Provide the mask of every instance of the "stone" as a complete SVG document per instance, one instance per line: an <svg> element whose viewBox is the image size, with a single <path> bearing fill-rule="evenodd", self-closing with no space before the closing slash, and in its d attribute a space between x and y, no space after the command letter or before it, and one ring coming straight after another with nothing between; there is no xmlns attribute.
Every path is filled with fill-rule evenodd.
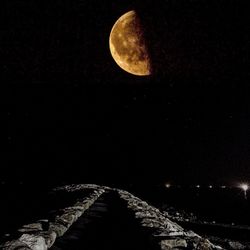
<svg viewBox="0 0 250 250"><path fill-rule="evenodd" d="M44 230L42 228L42 224L40 223L33 223L31 224L23 225L22 228L18 229L19 232L26 233L40 231Z"/></svg>
<svg viewBox="0 0 250 250"><path fill-rule="evenodd" d="M35 250L47 250L47 246L43 237L36 235L27 234L23 234L18 240L26 244L30 249Z"/></svg>
<svg viewBox="0 0 250 250"><path fill-rule="evenodd" d="M73 208L75 207L71 207L69 208L61 210L63 211L63 214L72 215L74 218L74 222L81 216L83 212L78 209Z"/></svg>
<svg viewBox="0 0 250 250"><path fill-rule="evenodd" d="M241 249L246 249L246 247L242 244L240 242L230 241L228 243L231 248L234 249L238 249L236 250Z"/></svg>
<svg viewBox="0 0 250 250"><path fill-rule="evenodd" d="M66 213L58 217L56 217L55 222L63 225L67 228L71 226L75 220L75 215L74 215L70 213Z"/></svg>
<svg viewBox="0 0 250 250"><path fill-rule="evenodd" d="M5 250L31 250L31 249L28 245L21 241L17 240L12 240L14 241L9 241L4 244L5 245L0 245L0 249Z"/></svg>
<svg viewBox="0 0 250 250"><path fill-rule="evenodd" d="M142 225L144 226L151 227L160 228L164 228L164 226L163 222L153 219L144 218L142 221Z"/></svg>
<svg viewBox="0 0 250 250"><path fill-rule="evenodd" d="M214 248L210 242L206 239L199 238L198 244L194 244L196 250L213 250Z"/></svg>
<svg viewBox="0 0 250 250"><path fill-rule="evenodd" d="M117 189L113 189L102 186L83 184L77 184L54 189L69 192L87 189L91 189L91 193L86 199L80 199L72 206L61 209L58 212L54 222L46 220L42 220L32 224L25 225L18 231L24 233L19 239L5 244L3 249L0 245L0 249L9 250L46 250L53 245L57 237L62 237L69 228L85 211L91 207L94 203L106 190L110 190L118 192L120 198L126 202L129 210L134 213L134 215L145 229L150 232L156 242L160 242L161 250L176 249L184 249L186 248L200 250L222 249L213 244L209 241L202 238L191 231L186 231L176 223L172 221L175 217L169 217L167 213L162 213L161 211L129 193L129 192ZM230 247L233 249L245 249L237 242L230 242ZM179 213L178 218L182 216Z"/></svg>
<svg viewBox="0 0 250 250"><path fill-rule="evenodd" d="M199 239L201 238L199 235L194 232L190 230L188 231L185 232L185 233L187 237L193 237Z"/></svg>
<svg viewBox="0 0 250 250"><path fill-rule="evenodd" d="M64 225L56 223L50 223L49 230L50 231L54 231L56 233L57 237L60 237L67 231L68 227L67 229Z"/></svg>
<svg viewBox="0 0 250 250"><path fill-rule="evenodd" d="M166 240L162 240L160 243L161 247L161 250L166 250L182 248L187 248L187 243L185 239L170 239Z"/></svg>
<svg viewBox="0 0 250 250"><path fill-rule="evenodd" d="M43 237L45 240L45 242L48 248L49 248L53 245L55 241L57 236L56 232L52 231L47 231L39 233L39 236Z"/></svg>
<svg viewBox="0 0 250 250"><path fill-rule="evenodd" d="M153 216L150 212L146 211L145 212L141 211L140 212L136 212L135 215L136 218L146 218L144 217L151 218L156 216Z"/></svg>

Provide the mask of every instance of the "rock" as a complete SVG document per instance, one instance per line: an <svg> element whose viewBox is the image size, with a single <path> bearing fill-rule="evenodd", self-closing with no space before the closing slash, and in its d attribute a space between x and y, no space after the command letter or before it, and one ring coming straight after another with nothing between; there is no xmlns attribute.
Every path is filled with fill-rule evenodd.
<svg viewBox="0 0 250 250"><path fill-rule="evenodd" d="M85 207L84 203L79 201L75 203L74 207L79 208L80 211L81 209L81 212L84 212L86 208Z"/></svg>
<svg viewBox="0 0 250 250"><path fill-rule="evenodd" d="M120 196L120 198L126 201L128 209L134 213L134 217L138 219L142 226L147 227L147 231L151 233L155 241L160 242L161 250L176 249L182 249L186 248L193 249L202 250L221 249L207 240L203 239L199 236L191 231L186 231L176 223L171 220L174 218L182 218L181 214L175 214L175 217L169 217L167 212L163 213L158 209L150 205L146 202L134 196L126 191L94 185L85 185L77 184L54 189L69 192L73 192L86 189L90 189L92 193L86 198L78 201L72 206L61 209L56 217L54 222L50 222L47 220L41 220L36 223L25 225L18 232L24 233L18 240L12 241L7 245L4 245L5 248L0 248L6 250L15 250L19 249L28 250L46 250L53 245L57 237L62 237L69 228L86 210L90 208L97 199L107 190L117 191ZM231 249L244 249L240 243L235 242L231 242Z"/></svg>
<svg viewBox="0 0 250 250"><path fill-rule="evenodd" d="M148 227L163 229L165 228L164 223L157 220L150 219L146 218L145 217L142 221L142 225L146 227Z"/></svg>
<svg viewBox="0 0 250 250"><path fill-rule="evenodd" d="M74 205L75 206L65 208L60 211L63 211L63 213L70 212L76 213L80 212L81 214L83 207L82 206Z"/></svg>
<svg viewBox="0 0 250 250"><path fill-rule="evenodd" d="M182 248L187 248L187 243L185 239L167 239L169 240L164 240L160 242L161 248L161 250L166 250Z"/></svg>
<svg viewBox="0 0 250 250"><path fill-rule="evenodd" d="M154 216L148 211L142 212L144 211L139 211L141 212L136 212L135 215L136 218L143 218L147 217L149 218L156 217Z"/></svg>
<svg viewBox="0 0 250 250"><path fill-rule="evenodd" d="M43 237L36 235L27 234L23 234L18 240L26 244L30 249L35 250L47 250L47 246Z"/></svg>
<svg viewBox="0 0 250 250"><path fill-rule="evenodd" d="M0 244L0 249L5 250L31 250L31 249L28 245L21 241L17 240L12 240L14 241L9 241L7 242L3 245L1 246Z"/></svg>
<svg viewBox="0 0 250 250"><path fill-rule="evenodd" d="M152 209L148 209L144 211L143 210L135 213L135 217L138 218L152 218L157 219L164 220L167 218L164 215L159 212L155 211L152 211Z"/></svg>
<svg viewBox="0 0 250 250"><path fill-rule="evenodd" d="M57 237L59 237L63 235L67 230L68 228L67 229L64 225L57 223L50 223L49 230L50 231L54 231L56 233Z"/></svg>
<svg viewBox="0 0 250 250"><path fill-rule="evenodd" d="M194 249L199 250L213 250L214 248L212 244L206 239L198 238L200 239L197 239L198 242L194 244L195 249L194 247Z"/></svg>
<svg viewBox="0 0 250 250"><path fill-rule="evenodd" d="M41 231L43 230L42 225L41 223L31 223L33 224L29 224L22 226L23 227L17 230L20 232L25 233L34 232Z"/></svg>
<svg viewBox="0 0 250 250"><path fill-rule="evenodd" d="M55 188L54 191L60 191L73 192L86 189L94 189L96 193L100 194L105 192L107 190L111 190L111 188L109 187L96 185L94 184L71 184L73 185L68 185L60 187Z"/></svg>
<svg viewBox="0 0 250 250"><path fill-rule="evenodd" d="M134 211L136 218L141 220L141 224L142 226L154 229L152 233L154 237L159 237L170 238L161 241L161 248L164 250L170 249L174 249L186 248L192 246L192 249L203 250L218 249L222 249L219 247L214 245L207 240L203 239L198 235L191 231L186 231L179 225L168 218L168 213L161 213L159 209L151 206L147 203L132 195L127 192L122 191L118 190L119 196L127 202L127 206L130 210ZM176 214L175 219L176 216L181 217L180 214Z"/></svg>
<svg viewBox="0 0 250 250"><path fill-rule="evenodd" d="M75 220L75 215L74 215L70 213L66 213L60 216L56 217L55 222L63 225L67 228L71 226Z"/></svg>
<svg viewBox="0 0 250 250"><path fill-rule="evenodd" d="M39 236L43 237L45 240L45 242L48 248L49 248L53 245L55 241L57 236L56 232L52 231L46 231L48 232L43 232L39 233Z"/></svg>
<svg viewBox="0 0 250 250"><path fill-rule="evenodd" d="M186 236L191 238L192 237L193 238L200 239L201 237L192 231L190 230L188 231L186 231L185 234Z"/></svg>
<svg viewBox="0 0 250 250"><path fill-rule="evenodd" d="M246 249L246 247L242 244L239 242L229 241L228 243L232 250L233 249L238 249L236 250L241 249Z"/></svg>
<svg viewBox="0 0 250 250"><path fill-rule="evenodd" d="M193 240L197 238L198 239L197 241L197 245L201 237L196 234L192 231L175 231L169 232L168 230L164 229L163 230L159 230L158 232L153 234L154 237L178 237L182 236L182 237L191 239Z"/></svg>
<svg viewBox="0 0 250 250"><path fill-rule="evenodd" d="M185 232L181 231L177 232L169 232L169 231L165 229L161 229L154 233L153 234L154 237L169 237L173 238L171 237L185 236Z"/></svg>
<svg viewBox="0 0 250 250"><path fill-rule="evenodd" d="M164 229L164 227L159 224L151 222L149 223L142 223L143 228L144 227L153 228L158 230L159 229Z"/></svg>

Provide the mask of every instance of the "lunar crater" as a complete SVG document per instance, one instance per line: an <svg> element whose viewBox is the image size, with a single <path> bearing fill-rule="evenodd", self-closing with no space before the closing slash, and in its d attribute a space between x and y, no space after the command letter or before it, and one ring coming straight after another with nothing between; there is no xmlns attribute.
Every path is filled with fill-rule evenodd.
<svg viewBox="0 0 250 250"><path fill-rule="evenodd" d="M124 70L132 74L137 75L151 75L151 66L149 54L146 45L144 38L140 21L135 11L130 11L119 18L113 27L110 36L110 48L111 54L117 64Z"/></svg>

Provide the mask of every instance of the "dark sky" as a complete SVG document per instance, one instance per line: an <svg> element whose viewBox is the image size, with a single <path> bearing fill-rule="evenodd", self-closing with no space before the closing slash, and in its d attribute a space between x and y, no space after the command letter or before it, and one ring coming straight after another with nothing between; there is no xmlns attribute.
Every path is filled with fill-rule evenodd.
<svg viewBox="0 0 250 250"><path fill-rule="evenodd" d="M8 130L3 130L3 146L0 175L3 180L40 180L52 183L67 182L134 183L159 183L170 180L180 183L208 182L217 183L232 183L236 180L248 180L250 176L250 119L249 78L250 27L248 18L249 10L244 1L220 0L128 1L102 0L55 0L51 1L17 0L9 1L5 0L0 3L0 74L3 124L7 124ZM115 21L123 14L132 9L136 9L141 17L154 68L154 75L147 77L137 77L126 73L117 66L110 55L108 41L111 29Z"/></svg>

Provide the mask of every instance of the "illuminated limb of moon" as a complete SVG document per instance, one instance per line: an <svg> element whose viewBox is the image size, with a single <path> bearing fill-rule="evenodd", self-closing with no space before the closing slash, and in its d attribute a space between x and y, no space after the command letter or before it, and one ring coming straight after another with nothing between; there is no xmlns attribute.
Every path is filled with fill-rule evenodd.
<svg viewBox="0 0 250 250"><path fill-rule="evenodd" d="M129 11L123 15L117 20L112 29L110 35L109 42L111 54L116 63L124 70L132 74L142 76L151 75L151 67L150 58L148 53L139 19L135 11Z"/></svg>

